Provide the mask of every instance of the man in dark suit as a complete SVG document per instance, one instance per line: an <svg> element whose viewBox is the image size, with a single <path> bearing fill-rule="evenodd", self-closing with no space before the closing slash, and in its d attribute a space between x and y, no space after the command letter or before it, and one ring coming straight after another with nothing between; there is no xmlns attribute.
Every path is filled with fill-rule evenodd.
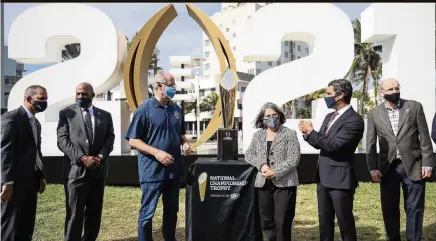
<svg viewBox="0 0 436 241"><path fill-rule="evenodd" d="M92 105L92 100L95 95L92 86L87 83L80 83L76 89L76 104L63 109L59 114L59 122L57 130L58 142L58 147L64 154L63 172L65 180L64 187L66 199L65 241L75 241L79 240L88 241L96 241L100 228L105 182L108 167L107 159L113 148L115 136L111 114ZM82 238L82 229L84 226L84 233Z"/></svg>
<svg viewBox="0 0 436 241"><path fill-rule="evenodd" d="M335 110L334 112L327 115L321 127L319 132L313 130L311 121L300 121L299 126L300 130L304 133L304 139L313 147L320 150L317 175L318 184L317 189L319 219L320 241L334 241L334 220L336 215L341 235L343 241L356 241L357 239L354 216L353 215L353 203L355 191L358 185L357 177L354 166L354 153L359 143L363 136L364 128L364 122L362 117L351 108L350 101L352 96L353 90L351 83L344 79L338 79L330 82L326 91L327 97L325 97L327 107Z"/></svg>
<svg viewBox="0 0 436 241"><path fill-rule="evenodd" d="M425 116L422 105L416 101L400 99L400 85L396 79L387 79L382 82L380 92L385 101L368 113L367 136L367 165L374 182L380 183L381 200L382 210L387 235L390 241L400 241L400 182L403 188L406 217L406 238L410 241L417 241L421 240L424 211L425 183L425 178L430 178L432 169L435 164L433 158L433 149ZM379 142L380 153L377 157L377 138Z"/></svg>
<svg viewBox="0 0 436 241"><path fill-rule="evenodd" d="M1 183L2 187L0 196L1 198L1 241L30 241L33 237L37 204L37 192L43 193L46 186L41 150L41 127L38 121L35 117L36 113L45 111L47 104L47 92L44 87L36 85L32 85L25 90L24 104L19 108L4 114L1 118Z"/></svg>
<svg viewBox="0 0 436 241"><path fill-rule="evenodd" d="M432 140L436 143L436 113L435 113L432 123L432 129L431 136Z"/></svg>

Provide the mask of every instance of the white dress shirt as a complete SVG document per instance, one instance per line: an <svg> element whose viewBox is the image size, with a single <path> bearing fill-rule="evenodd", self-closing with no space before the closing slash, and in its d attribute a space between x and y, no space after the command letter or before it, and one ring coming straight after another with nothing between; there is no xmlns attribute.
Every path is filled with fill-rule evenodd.
<svg viewBox="0 0 436 241"><path fill-rule="evenodd" d="M334 118L330 124L331 125L326 127L329 129L336 121L337 120L338 120L340 116L346 112L350 107L351 109L351 105L348 105L346 106L341 109L337 111L337 116L336 114L335 120Z"/></svg>

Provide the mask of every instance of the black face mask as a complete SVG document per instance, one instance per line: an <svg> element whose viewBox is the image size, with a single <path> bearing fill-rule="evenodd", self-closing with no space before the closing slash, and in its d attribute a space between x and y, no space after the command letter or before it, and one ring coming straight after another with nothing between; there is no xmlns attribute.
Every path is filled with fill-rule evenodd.
<svg viewBox="0 0 436 241"><path fill-rule="evenodd" d="M37 112L42 112L46 110L47 106L48 105L46 101L36 101L32 99L31 102L32 106L34 107Z"/></svg>
<svg viewBox="0 0 436 241"><path fill-rule="evenodd" d="M400 98L400 92L396 92L396 93L389 94L385 94L384 96L385 100L386 100L394 104L397 104Z"/></svg>
<svg viewBox="0 0 436 241"><path fill-rule="evenodd" d="M92 103L92 99L80 98L76 98L76 103L82 108L88 108L90 107Z"/></svg>

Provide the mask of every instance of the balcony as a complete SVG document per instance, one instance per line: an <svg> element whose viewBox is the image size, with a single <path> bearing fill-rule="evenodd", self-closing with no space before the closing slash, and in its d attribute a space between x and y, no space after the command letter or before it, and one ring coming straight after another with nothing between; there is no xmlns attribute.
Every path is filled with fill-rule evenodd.
<svg viewBox="0 0 436 241"><path fill-rule="evenodd" d="M180 68L183 63L184 65L184 67L190 67L194 66L191 56L170 56L170 62L172 66L172 67L179 68Z"/></svg>
<svg viewBox="0 0 436 241"><path fill-rule="evenodd" d="M169 71L174 78L179 79L183 76L189 78L193 78L195 75L195 70L192 68L183 68L185 69L177 68L171 68L170 71Z"/></svg>
<svg viewBox="0 0 436 241"><path fill-rule="evenodd" d="M187 79L189 80L181 81L176 81L177 90L185 89L186 90L191 90L195 89L195 87L194 83L195 83L193 79Z"/></svg>
<svg viewBox="0 0 436 241"><path fill-rule="evenodd" d="M195 102L196 97L195 96L193 93L188 93L186 94L176 94L173 99L173 101L177 102L181 101L190 102Z"/></svg>

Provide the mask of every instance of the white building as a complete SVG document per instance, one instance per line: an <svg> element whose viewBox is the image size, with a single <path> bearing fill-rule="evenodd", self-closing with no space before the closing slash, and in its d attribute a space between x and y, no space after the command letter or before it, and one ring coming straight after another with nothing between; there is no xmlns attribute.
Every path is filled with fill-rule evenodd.
<svg viewBox="0 0 436 241"><path fill-rule="evenodd" d="M268 3L245 3L239 6L237 3L221 3L221 11L210 17L219 28L229 43L236 61L236 67L238 72L246 73L252 75L257 75L266 70L280 65L289 61L296 60L309 55L310 50L307 44L303 42L289 41L285 41L276 44L281 44L282 54L276 61L260 62L244 62L243 57L239 52L238 39L243 32L246 22L253 14ZM218 60L213 46L205 33L203 33L203 56L206 60L203 62L202 69L203 69L202 82L217 82L217 77L221 74ZM242 97L249 82L247 82L238 87L238 102L242 103ZM237 113L237 117L242 117L242 105L238 105ZM206 95L211 91L217 91L216 87L202 90ZM300 101L299 108L309 108L304 102Z"/></svg>
<svg viewBox="0 0 436 241"><path fill-rule="evenodd" d="M1 81L1 95L0 100L1 104L2 112L7 109L8 103L9 94L12 88L23 76L24 68L24 64L18 63L14 60L8 58L8 47L3 45L2 48L2 57L3 69L3 73Z"/></svg>
<svg viewBox="0 0 436 241"><path fill-rule="evenodd" d="M219 28L229 42L236 60L237 71L255 75L256 75L268 69L299 58L309 55L309 49L307 44L303 42L298 42L292 41L292 50L290 47L290 41L285 41L281 43L282 47L282 55L276 61L262 62L243 62L243 57L239 53L238 39L242 33L246 22L256 11L266 5L265 3L246 3L238 7L236 3L222 3L222 10L210 17ZM205 33L203 33L203 57L207 59L203 64L204 73L203 78L206 79L213 79L213 77L220 74L218 59L217 59L215 51L210 41Z"/></svg>

